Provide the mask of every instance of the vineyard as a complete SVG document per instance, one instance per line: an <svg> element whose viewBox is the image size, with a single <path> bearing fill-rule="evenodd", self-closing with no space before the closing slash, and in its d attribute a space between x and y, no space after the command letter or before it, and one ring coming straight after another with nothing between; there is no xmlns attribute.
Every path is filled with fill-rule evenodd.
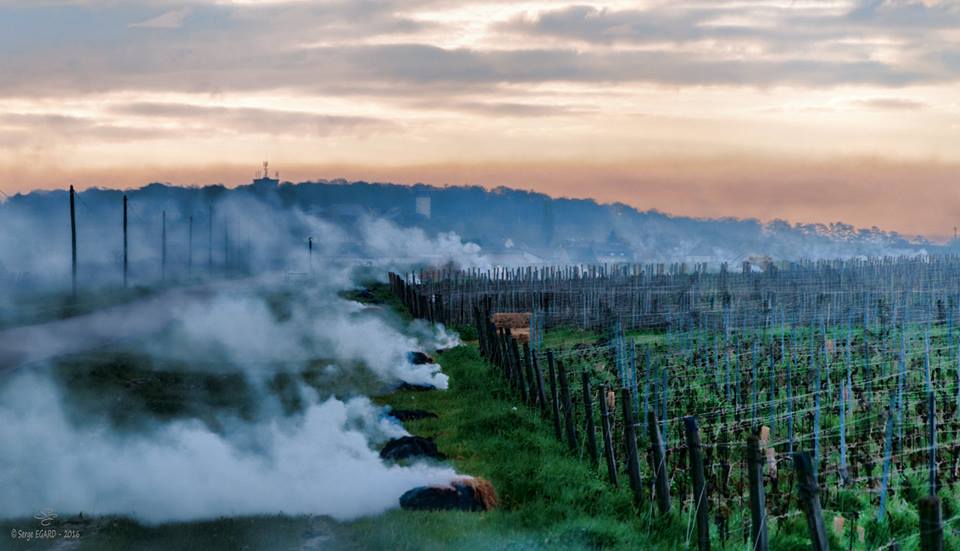
<svg viewBox="0 0 960 551"><path fill-rule="evenodd" d="M927 549L960 548L960 485L960 326L960 257L919 258L771 264L761 271L745 264L740 271L708 271L706 266L623 265L481 271L431 271L391 276L391 289L415 316L456 326L475 340L493 375L504 379L529 414L549 419L556 437L612 485L629 487L639 515L667 516L686 531L675 539L700 549Z"/></svg>

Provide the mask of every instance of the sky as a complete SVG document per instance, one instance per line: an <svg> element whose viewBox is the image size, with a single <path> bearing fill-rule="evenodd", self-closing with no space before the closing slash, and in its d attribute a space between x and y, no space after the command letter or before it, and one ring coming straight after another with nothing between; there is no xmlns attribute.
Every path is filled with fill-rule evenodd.
<svg viewBox="0 0 960 551"><path fill-rule="evenodd" d="M342 178L442 185L508 186L694 216L783 218L796 222L845 222L937 238L952 234L960 215L960 0L748 0L567 2L563 1L327 0L0 0L0 190L7 194L68 186L138 187L154 180L183 184L246 184L265 158L288 181Z"/></svg>

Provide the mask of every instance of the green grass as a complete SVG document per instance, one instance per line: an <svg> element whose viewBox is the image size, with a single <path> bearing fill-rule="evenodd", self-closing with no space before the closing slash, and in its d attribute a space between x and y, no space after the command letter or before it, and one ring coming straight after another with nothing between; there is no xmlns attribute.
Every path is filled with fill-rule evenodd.
<svg viewBox="0 0 960 551"><path fill-rule="evenodd" d="M397 393L377 399L396 408L418 408L437 412L441 417L406 423L411 433L435 437L442 452L448 454L459 473L491 479L500 495L501 508L487 513L391 511L383 515L342 523L318 517L260 516L146 526L126 518L100 517L78 527L82 534L80 549L132 550L177 549L299 549L306 541L323 541L327 547L341 549L503 549L674 548L679 542L674 538L686 532L676 516L657 523L646 510L639 516L626 489L612 489L599 471L575 456L553 438L551 427L535 412L516 404L473 346L464 346L441 353L439 360L451 378L451 388L445 391ZM0 522L6 536L12 528L34 529L35 520L23 519ZM14 543L16 549L52 549L53 542ZM659 548L651 542L662 541Z"/></svg>
<svg viewBox="0 0 960 551"><path fill-rule="evenodd" d="M579 344L592 344L600 337L597 333L573 327L559 327L545 331L543 337L543 341L542 345L544 349L552 349L567 348L575 346Z"/></svg>
<svg viewBox="0 0 960 551"><path fill-rule="evenodd" d="M678 518L654 519L646 508L639 515L626 488L614 489L606 482L600 468L595 469L554 439L552 426L532 410L516 404L509 393L472 346L462 346L442 354L438 359L451 380L450 389L444 392L399 392L378 400L395 408L432 410L440 417L405 423L409 431L417 435L434 437L441 451L449 455L459 472L491 480L499 493L501 508L485 513L432 512L415 514L398 510L377 518L365 519L346 526L355 529L354 541L360 546L379 547L388 541L391 549L472 548L619 548L670 549L681 543L675 538L685 535L685 528Z"/></svg>

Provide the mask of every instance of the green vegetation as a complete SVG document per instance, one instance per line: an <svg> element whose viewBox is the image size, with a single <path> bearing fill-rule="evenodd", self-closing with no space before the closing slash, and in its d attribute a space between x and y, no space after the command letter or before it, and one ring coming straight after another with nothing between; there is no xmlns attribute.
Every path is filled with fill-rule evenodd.
<svg viewBox="0 0 960 551"><path fill-rule="evenodd" d="M386 547L398 549L522 547L527 548L586 548L607 547L674 548L682 543L686 531L682 518L655 519L645 506L639 516L625 487L614 489L606 481L604 472L568 452L565 446L554 439L552 425L533 410L517 404L507 389L472 346L462 346L439 355L439 361L451 379L450 389L445 392L399 392L379 400L398 409L424 409L439 413L439 418L408 422L404 425L414 434L435 438L439 449L450 456L458 472L490 479L497 489L502 507L482 514L451 512L415 513L395 510L381 517L361 520L347 526L355 529L351 540L360 547Z"/></svg>

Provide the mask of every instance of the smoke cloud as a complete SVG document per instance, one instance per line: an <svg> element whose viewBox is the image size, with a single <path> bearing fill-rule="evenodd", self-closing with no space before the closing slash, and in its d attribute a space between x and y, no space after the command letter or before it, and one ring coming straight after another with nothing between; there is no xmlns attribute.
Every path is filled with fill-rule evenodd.
<svg viewBox="0 0 960 551"><path fill-rule="evenodd" d="M0 517L28 516L44 508L66 513L129 515L149 523L263 513L316 514L343 520L378 513L395 506L401 493L417 485L449 483L457 475L451 468L422 463L405 466L385 464L370 446L407 433L398 425L383 418L381 410L362 397L344 401L333 398L312 404L301 416L236 427L244 431L243 438L222 436L195 421L167 423L148 433L120 436L101 424L69 419L61 407L60 391L45 378L32 373L18 375L0 388L0 436L6 443L0 453L0 480L6 496L0 502ZM238 447L237 439L257 445Z"/></svg>
<svg viewBox="0 0 960 551"><path fill-rule="evenodd" d="M367 215L340 221L283 204L279 196L246 191L207 193L189 189L148 186L129 204L130 284L190 283L94 313L0 331L0 435L8 444L0 448L0 517L28 516L43 508L62 514L125 515L149 523L274 513L325 515L341 520L376 514L397 506L400 494L416 486L447 483L459 475L449 466L421 461L400 465L382 462L377 450L387 440L409 433L367 397L405 383L447 389L447 377L436 363L412 364L408 353L456 346L460 338L442 326L405 321L386 309L361 304L339 296L362 276L427 263L454 263L476 267L489 265L478 247L449 232L435 236ZM26 203L0 205L0 289L0 314L22 314L27 294L43 297L69 289L70 255L65 193L50 193ZM208 405L163 416L147 408L129 408L137 422L120 426L105 403L122 398L90 386L82 399L65 381L71 369L85 369L86 355L111 371L110 354L126 354L138 377L239 377L257 406L252 413ZM81 290L116 289L122 281L121 193L93 189L80 195L77 208ZM270 382L287 375L300 406L289 411ZM161 212L166 212L166 271L161 272L163 252Z"/></svg>

